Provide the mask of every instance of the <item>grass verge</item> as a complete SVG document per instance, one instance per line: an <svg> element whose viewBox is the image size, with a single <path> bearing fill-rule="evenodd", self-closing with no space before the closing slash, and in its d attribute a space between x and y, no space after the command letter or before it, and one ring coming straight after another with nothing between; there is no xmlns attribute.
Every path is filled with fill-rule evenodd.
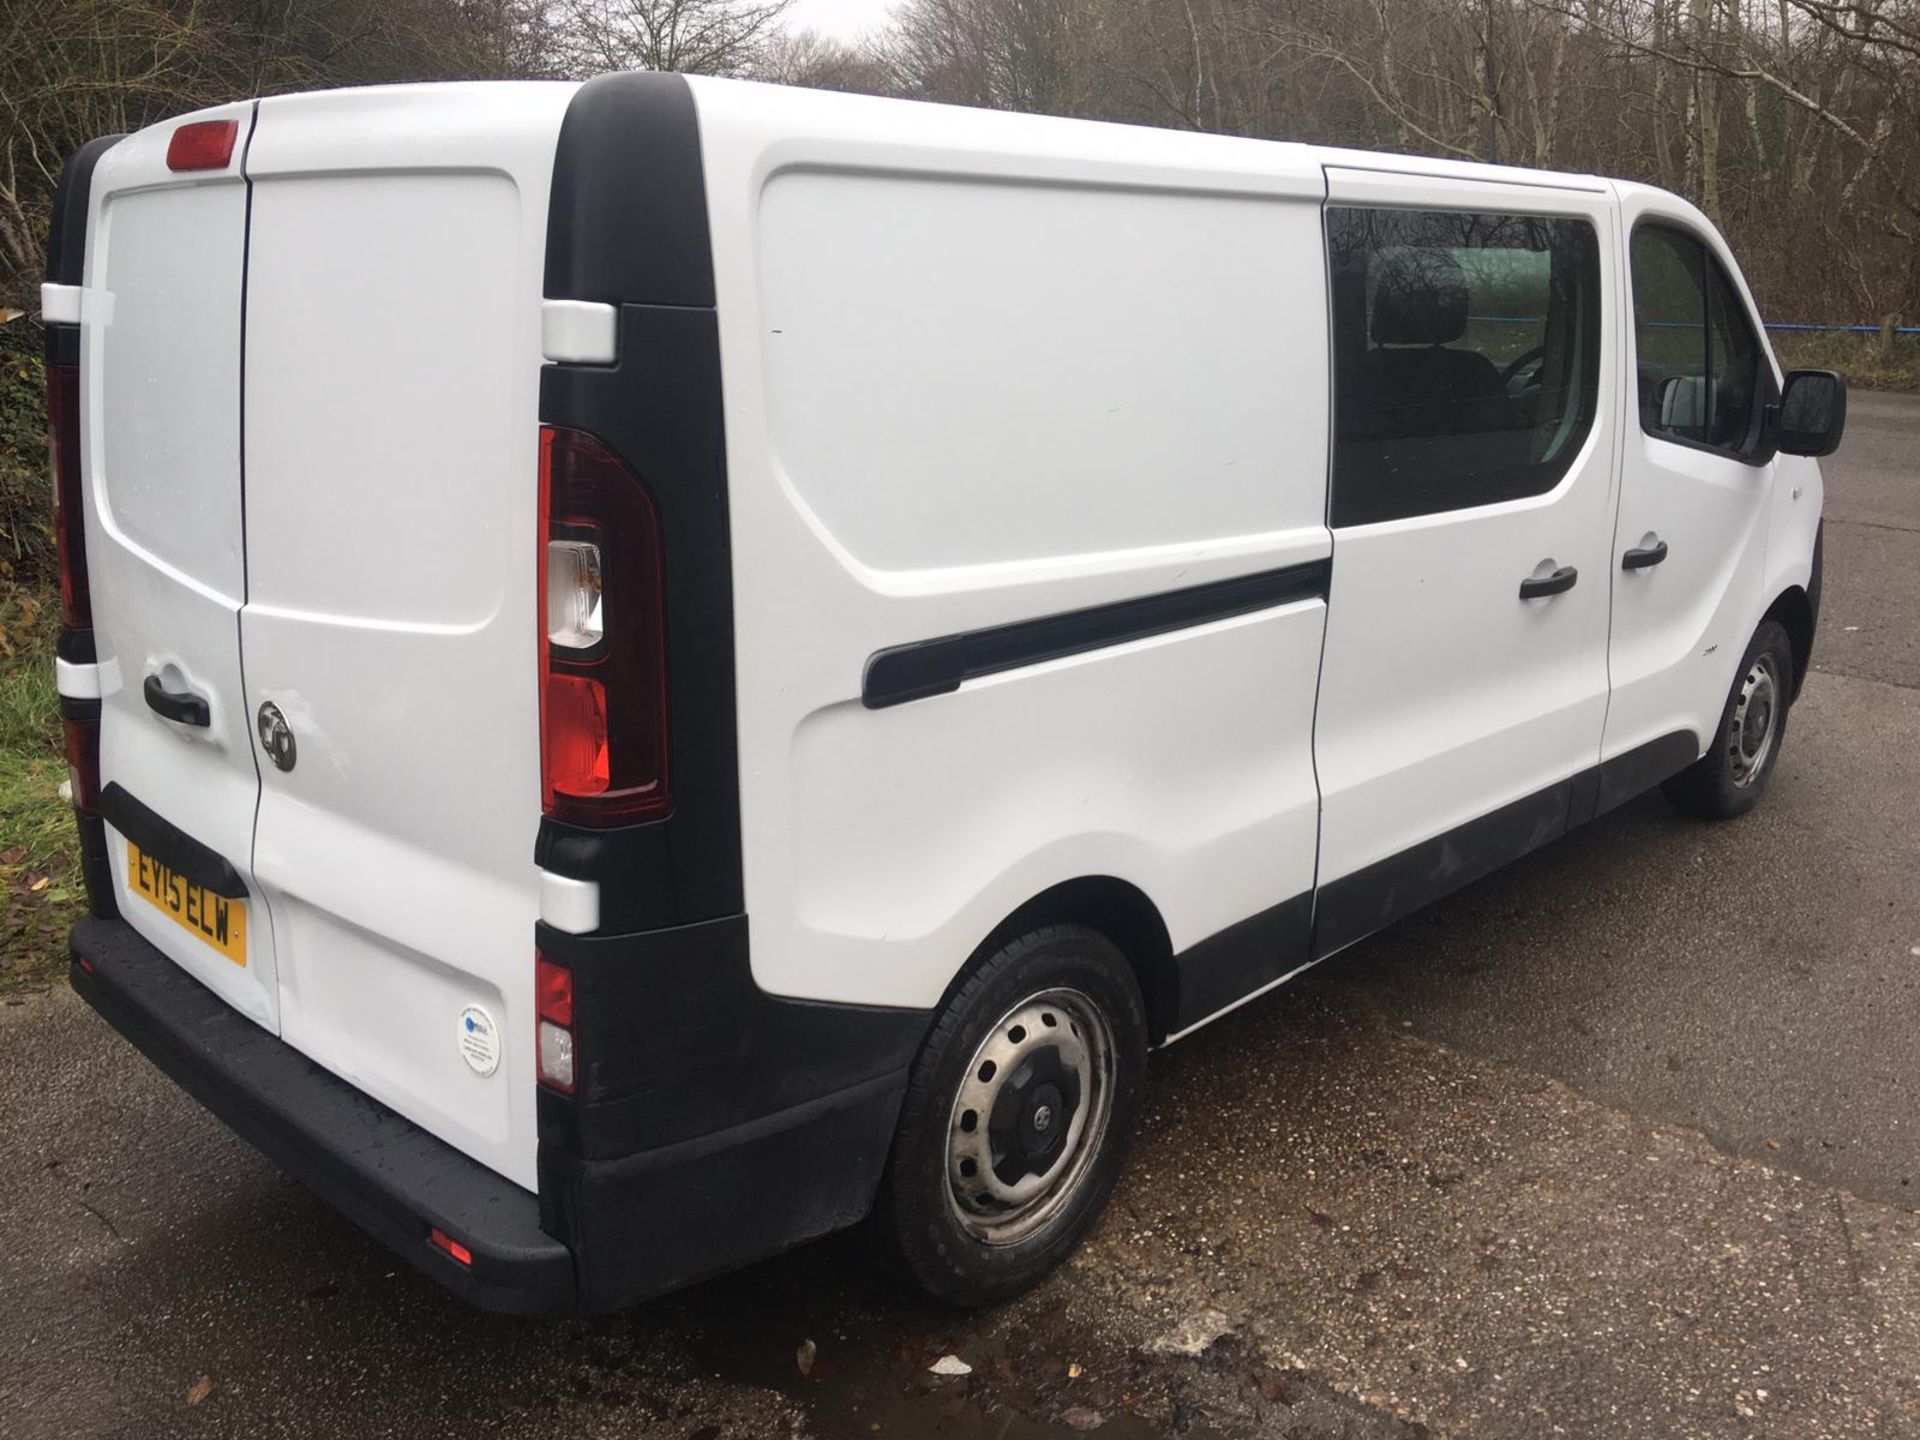
<svg viewBox="0 0 1920 1440"><path fill-rule="evenodd" d="M1771 340L1783 368L1831 369L1844 373L1851 385L1863 388L1911 392L1920 391L1920 336L1899 336L1890 347L1883 345L1877 335L1835 333L1775 332Z"/></svg>
<svg viewBox="0 0 1920 1440"><path fill-rule="evenodd" d="M58 793L66 772L51 658L56 621L40 598L16 589L0 591L0 995L12 999L24 992L44 990L62 975L66 961L66 933L85 907L77 857L77 838L70 806Z"/></svg>

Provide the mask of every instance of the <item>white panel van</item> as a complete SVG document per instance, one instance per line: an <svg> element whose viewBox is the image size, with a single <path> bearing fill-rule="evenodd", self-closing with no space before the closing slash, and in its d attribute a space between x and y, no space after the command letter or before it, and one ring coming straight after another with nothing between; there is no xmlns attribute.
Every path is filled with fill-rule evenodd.
<svg viewBox="0 0 1920 1440"><path fill-rule="evenodd" d="M1656 784L1692 813L1736 816L1765 791L1813 643L1821 586L1819 468L1845 421L1838 376L1778 370L1733 257L1706 218L1671 194L1595 179L638 73L573 84L457 85L296 95L228 106L82 149L63 179L44 301L67 611L58 664L92 915L72 935L74 988L227 1123L411 1261L475 1303L520 1313L608 1310L867 1218L904 1275L937 1298L983 1304L1028 1286L1065 1255L1108 1198L1138 1111L1146 1056L1423 905Z"/></svg>

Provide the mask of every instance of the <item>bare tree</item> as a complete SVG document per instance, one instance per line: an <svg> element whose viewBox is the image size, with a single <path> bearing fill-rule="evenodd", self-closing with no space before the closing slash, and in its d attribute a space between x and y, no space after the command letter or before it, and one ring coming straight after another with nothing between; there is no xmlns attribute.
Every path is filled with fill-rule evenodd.
<svg viewBox="0 0 1920 1440"><path fill-rule="evenodd" d="M886 27L857 46L786 29L787 0L0 0L0 303L29 303L52 184L62 157L85 139L237 96L319 86L446 77L580 74L631 67L685 70L994 107L1587 170L1647 180L1690 195L1728 231L1765 303L1801 318L1909 316L1920 310L1920 8L1920 0L902 0Z"/></svg>
<svg viewBox="0 0 1920 1440"><path fill-rule="evenodd" d="M893 86L886 60L870 46L844 43L810 29L777 31L761 48L753 70L754 79L806 88L869 94L887 94Z"/></svg>
<svg viewBox="0 0 1920 1440"><path fill-rule="evenodd" d="M752 74L794 0L560 0L557 13L563 52L570 68L578 73L639 69L715 75Z"/></svg>

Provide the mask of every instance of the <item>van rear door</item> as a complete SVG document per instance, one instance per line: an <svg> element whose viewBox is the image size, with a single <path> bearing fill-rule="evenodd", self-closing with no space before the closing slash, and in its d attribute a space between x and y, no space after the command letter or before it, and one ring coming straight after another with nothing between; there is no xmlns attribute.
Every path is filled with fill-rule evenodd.
<svg viewBox="0 0 1920 1440"><path fill-rule="evenodd" d="M122 913L133 928L232 1005L271 1031L280 1025L273 935L248 873L258 788L243 681L239 613L246 596L240 425L241 345L248 200L240 171L254 106L241 103L188 118L233 129L227 141L213 129L214 152L168 160L175 125L127 137L104 154L95 172L82 318L82 452L94 616L101 668L101 772L111 865Z"/></svg>
<svg viewBox="0 0 1920 1440"><path fill-rule="evenodd" d="M538 893L533 847L540 815L536 607L539 338L548 192L559 126L573 86L451 85L264 99L247 165L253 192L246 325L247 550L252 581L241 625L251 703L276 707L293 741L287 767L265 758L253 865L273 912L284 1040L426 1129L530 1189L537 1185L532 997Z"/></svg>

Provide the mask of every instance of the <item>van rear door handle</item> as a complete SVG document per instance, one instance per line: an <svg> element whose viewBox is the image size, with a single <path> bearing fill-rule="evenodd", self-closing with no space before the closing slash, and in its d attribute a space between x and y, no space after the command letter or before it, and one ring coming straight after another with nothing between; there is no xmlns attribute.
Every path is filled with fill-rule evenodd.
<svg viewBox="0 0 1920 1440"><path fill-rule="evenodd" d="M1519 597L1524 600L1554 596L1569 590L1576 584L1578 573L1574 566L1563 566L1545 577L1530 577L1520 582Z"/></svg>
<svg viewBox="0 0 1920 1440"><path fill-rule="evenodd" d="M1626 570L1635 570L1647 568L1662 563L1668 555L1668 544L1662 540L1658 540L1651 546L1631 548L1624 553L1622 560L1622 568Z"/></svg>
<svg viewBox="0 0 1920 1440"><path fill-rule="evenodd" d="M210 708L205 698L191 691L175 692L167 690L157 675L149 675L145 680L143 689L146 702L150 709L163 718L184 725L205 728L210 725Z"/></svg>

